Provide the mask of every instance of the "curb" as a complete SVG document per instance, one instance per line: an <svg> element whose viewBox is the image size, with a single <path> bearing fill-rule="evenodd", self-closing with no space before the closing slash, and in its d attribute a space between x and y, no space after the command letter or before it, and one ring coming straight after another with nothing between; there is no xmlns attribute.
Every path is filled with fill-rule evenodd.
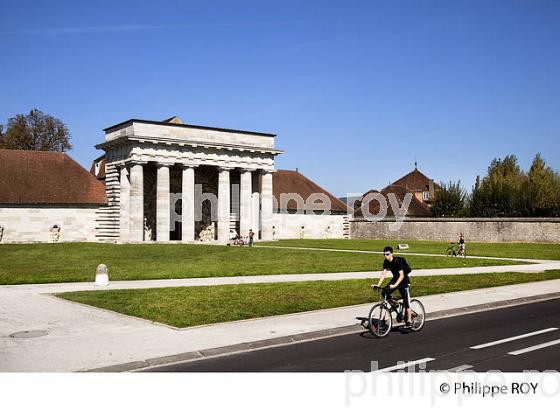
<svg viewBox="0 0 560 410"><path fill-rule="evenodd" d="M136 371L152 367L206 359L263 349L310 341L362 332L364 328L358 324L346 326L268 339L188 352L179 354L159 357L145 360L86 370L81 372L127 372ZM434 320L489 310L509 307L560 298L560 292L519 298L452 309L433 312L426 315L426 320Z"/></svg>

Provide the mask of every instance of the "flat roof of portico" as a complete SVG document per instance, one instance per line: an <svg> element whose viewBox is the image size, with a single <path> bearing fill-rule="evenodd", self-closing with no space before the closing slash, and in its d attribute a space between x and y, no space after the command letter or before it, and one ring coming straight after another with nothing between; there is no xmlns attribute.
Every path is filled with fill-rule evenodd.
<svg viewBox="0 0 560 410"><path fill-rule="evenodd" d="M108 133L114 131L118 129L132 124L133 123L140 123L156 125L175 127L190 128L207 130L238 133L271 137L276 137L276 134L242 130L223 128L205 126L186 124L173 123L162 121L156 121L140 119L130 119L117 124L104 129L103 132Z"/></svg>

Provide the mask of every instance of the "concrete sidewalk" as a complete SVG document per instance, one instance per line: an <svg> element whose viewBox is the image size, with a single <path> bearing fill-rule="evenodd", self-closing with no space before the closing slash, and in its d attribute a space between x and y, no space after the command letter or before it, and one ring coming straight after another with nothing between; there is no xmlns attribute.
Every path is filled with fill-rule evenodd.
<svg viewBox="0 0 560 410"><path fill-rule="evenodd" d="M257 342L253 346L266 346L268 340L292 342L300 335L316 331L318 337L328 334L329 329L347 326L357 323L354 317L366 315L370 308L370 304L196 327L181 330L135 318L62 300L47 293L81 289L89 284L53 284L49 285L0 286L0 371L81 371L136 362L130 369L157 362L149 359L180 355L175 359L190 357L184 353L206 351L223 352L222 347ZM476 305L477 309L492 308L507 301L548 295L552 297L560 296L551 294L560 292L560 279L524 284L422 297L427 312L455 312ZM39 331L45 334L39 337L19 338L11 337L15 332ZM153 287L154 281L142 281L144 287ZM172 286L170 281L155 281L167 286ZM34 333L23 333L22 336L32 336ZM292 279L298 275L283 275Z"/></svg>
<svg viewBox="0 0 560 410"><path fill-rule="evenodd" d="M372 283L378 279L380 272L343 272L337 273L284 274L272 275L238 276L202 278L147 280L119 281L112 281L109 286L103 287L96 286L91 282L55 283L23 285L8 285L0 286L0 291L9 289L42 293L59 293L77 291L91 291L125 289L137 289L190 286L209 286L256 283L268 283L314 281L328 281L358 279L372 279ZM560 269L560 261L545 261L547 262L522 265L489 266L479 267L428 269L413 270L411 277L422 276L451 275L510 272L535 273L551 270Z"/></svg>

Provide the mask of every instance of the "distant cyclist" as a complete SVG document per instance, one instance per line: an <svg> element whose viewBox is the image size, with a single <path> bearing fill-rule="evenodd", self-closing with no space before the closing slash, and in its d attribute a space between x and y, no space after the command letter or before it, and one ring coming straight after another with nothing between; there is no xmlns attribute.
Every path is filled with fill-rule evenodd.
<svg viewBox="0 0 560 410"><path fill-rule="evenodd" d="M384 291L384 296L386 295L389 300L391 300L390 296L397 288L403 300L403 304L406 310L405 327L410 328L412 325L411 321L412 313L410 306L410 289L409 274L411 270L404 257L393 256L393 248L388 246L384 248L384 255L383 270L377 285L372 285L372 287L380 287L386 276L389 270L393 276L388 286Z"/></svg>

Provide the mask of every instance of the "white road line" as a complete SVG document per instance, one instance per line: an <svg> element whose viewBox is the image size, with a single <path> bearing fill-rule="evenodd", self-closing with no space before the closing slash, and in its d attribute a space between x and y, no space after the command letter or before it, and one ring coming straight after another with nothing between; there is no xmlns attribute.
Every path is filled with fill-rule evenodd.
<svg viewBox="0 0 560 410"><path fill-rule="evenodd" d="M459 366L446 370L449 372L460 372L474 367L471 365L466 364L464 365Z"/></svg>
<svg viewBox="0 0 560 410"><path fill-rule="evenodd" d="M470 349L475 349L475 350L484 348L500 344L533 336L553 331L558 330L558 328L548 328L542 330L520 335L491 342L470 347Z"/></svg>
<svg viewBox="0 0 560 410"><path fill-rule="evenodd" d="M560 339L559 339L551 341L526 348L510 352L507 354L514 355L518 355L526 353L544 348L558 344L560 344Z"/></svg>
<svg viewBox="0 0 560 410"><path fill-rule="evenodd" d="M435 360L435 358L423 358L425 359L421 359L414 361L402 363L397 365L381 369L379 369L375 372L389 372L395 370L403 369L407 368L431 361Z"/></svg>

